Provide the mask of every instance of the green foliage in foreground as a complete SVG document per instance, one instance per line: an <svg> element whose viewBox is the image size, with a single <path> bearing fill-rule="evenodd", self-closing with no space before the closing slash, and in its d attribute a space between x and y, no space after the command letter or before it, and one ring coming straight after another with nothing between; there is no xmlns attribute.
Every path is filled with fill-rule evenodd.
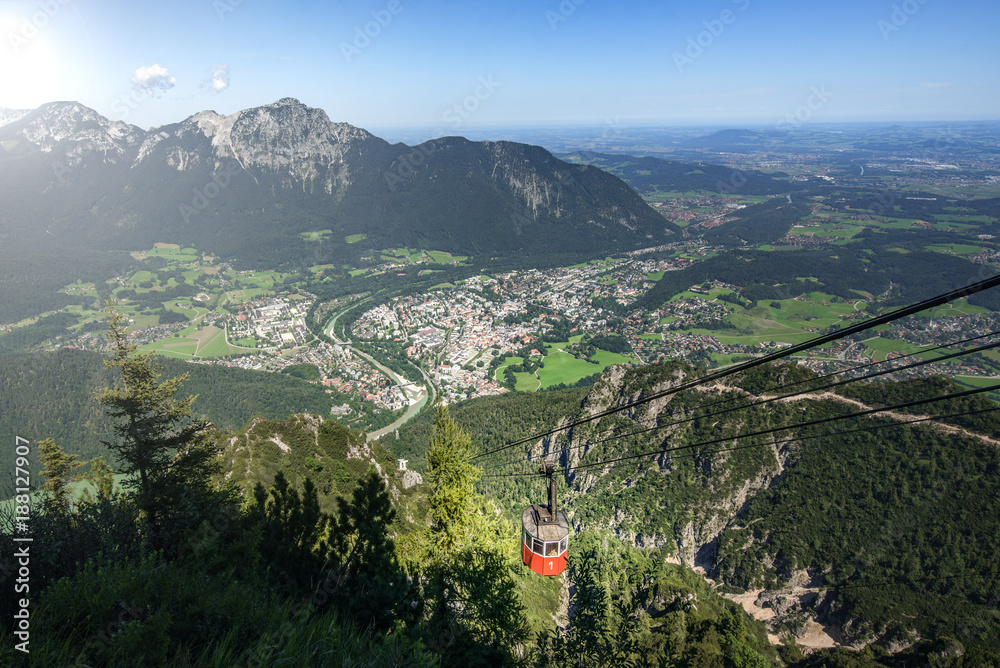
<svg viewBox="0 0 1000 668"><path fill-rule="evenodd" d="M714 579L735 590L784 588L793 576L810 578L820 593L808 612L839 628L853 641L898 646L922 638L952 637L971 652L1000 645L1000 561L1000 528L994 502L1000 495L1000 457L995 446L979 439L943 432L925 424L906 426L885 418L856 419L737 440L739 434L850 414L860 409L841 400L815 397L698 418L751 400L745 394L779 394L777 386L811 380L815 374L794 364L758 368L728 382L742 391L682 392L651 413L645 407L572 429L572 446L561 461L588 463L707 441L722 441L656 458L637 459L571 473L560 493L561 504L575 527L613 527L620 537L675 550L693 549L689 532L722 519L722 533L699 553ZM548 429L564 420L602 409L624 397L638 398L690 377L694 369L673 363L626 369L617 382L607 373L583 400L564 403L565 412L537 420L539 395L516 394L454 405L454 418L473 434L483 433L482 452ZM511 512L545 497L538 477L492 477L488 474L525 473L537 468L541 439L481 460L487 473L480 485ZM958 387L943 378L853 386L850 395L876 406L953 393ZM919 413L960 412L997 406L981 396L918 408ZM954 421L984 436L996 438L996 412ZM413 435L421 426L418 420L400 431L400 446L418 447ZM613 439L608 438L691 418L675 426ZM566 435L547 447L560 454ZM792 615L787 631L801 630ZM872 432L835 433L884 426ZM535 460L521 462L530 451ZM786 391L808 389L807 383Z"/></svg>
<svg viewBox="0 0 1000 668"><path fill-rule="evenodd" d="M769 668L777 658L762 625L751 618L740 608L716 595L704 580L685 568L664 563L665 554L658 550L641 550L626 546L607 534L582 533L574 537L570 568L576 589L572 602L576 612L565 630L551 630L539 634L535 665L539 668L561 666L718 666L722 668Z"/></svg>

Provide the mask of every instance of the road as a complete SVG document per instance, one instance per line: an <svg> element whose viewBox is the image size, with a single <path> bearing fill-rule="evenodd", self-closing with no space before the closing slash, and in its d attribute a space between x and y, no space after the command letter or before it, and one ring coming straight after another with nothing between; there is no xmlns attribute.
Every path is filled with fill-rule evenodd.
<svg viewBox="0 0 1000 668"><path fill-rule="evenodd" d="M403 416L398 419L388 426L367 434L367 441L375 440L393 432L415 416L427 403L429 399L432 404L436 399L436 391L433 383L424 371L418 368L427 385L421 386L411 382L386 367L369 355L351 346L351 340L342 340L335 335L335 326L338 319L348 311L358 306L366 300L359 302L340 311L331 318L324 327L324 332L338 345L347 348L357 355L365 359L378 369L387 375L403 392L408 398L415 399Z"/></svg>

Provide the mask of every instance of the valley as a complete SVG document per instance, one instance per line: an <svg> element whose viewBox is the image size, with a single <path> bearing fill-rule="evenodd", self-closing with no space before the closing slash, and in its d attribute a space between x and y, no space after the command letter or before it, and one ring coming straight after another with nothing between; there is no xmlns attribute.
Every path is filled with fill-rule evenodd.
<svg viewBox="0 0 1000 668"><path fill-rule="evenodd" d="M0 189L53 188L24 128L86 120L117 142L100 163L110 176L99 183L83 177L89 154L72 168L48 212L62 238L52 242L12 211L3 217L6 294L0 306L1 422L89 457L104 455L112 425L92 404L91 389L108 379L99 362L113 351L103 316L106 303L124 314L128 340L174 375L191 368L184 396L198 395L194 415L208 420L229 481L247 498L256 484L316 485L318 507L333 514L373 469L402 517L393 526L401 559L422 560L418 536L429 526L428 453L437 406L450 405L457 424L469 433L483 477L475 487L495 522L514 524L516 509L539 499L531 468L546 456L562 467L560 500L578 540L570 547L577 579L594 554L609 597L650 623L647 641L681 628L688 638L710 638L715 624L737 624L732 646L793 665L799 653L837 646L923 653L923 641L960 635L969 648L986 648L1000 633L992 621L965 633L975 617L994 614L996 526L990 519L971 532L965 522L984 513L996 491L996 387L1000 380L1000 295L990 289L716 382L584 424L573 421L714 372L720 372L996 274L1000 266L996 157L957 138L930 161L923 153L928 131L902 131L884 146L878 128L776 137L767 133L678 134L654 146L645 135L595 152L559 139L544 148L506 141L433 140L423 168L399 172L416 150L328 120L323 112L287 99L225 118L206 112L159 131L109 130L79 105L49 106L0 128L37 165L1 184ZM522 573L517 580L533 631L547 633L569 595L559 583L534 588ZM906 405L984 387L994 392L914 408ZM877 412L847 429L819 426L859 411ZM572 428L509 448L521 438L569 424ZM145 200L130 194L154 181L162 186ZM738 621L732 601L754 614L758 622ZM74 201L98 201L82 219ZM959 128L957 137L980 137L980 127ZM854 383L875 368L878 380ZM229 130L234 144L212 139Z"/></svg>

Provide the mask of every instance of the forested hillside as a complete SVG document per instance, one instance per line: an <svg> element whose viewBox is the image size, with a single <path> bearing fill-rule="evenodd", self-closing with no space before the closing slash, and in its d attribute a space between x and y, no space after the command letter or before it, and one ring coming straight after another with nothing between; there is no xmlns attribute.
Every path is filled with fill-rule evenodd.
<svg viewBox="0 0 1000 668"><path fill-rule="evenodd" d="M952 394L961 388L943 379L849 385L838 395L806 393L787 401L733 410L814 375L794 365L760 368L711 387L682 392L483 459L485 488L514 510L544 497L541 477L531 473L546 452L568 469L560 500L576 531L610 528L625 543L661 549L682 563L702 567L730 593L756 591L752 601L780 612L769 624L773 634L804 635L812 619L840 630L845 641L899 648L922 638L956 637L965 647L986 650L1000 643L1000 622L995 613L1000 584L995 555L1000 548L1000 526L992 509L1000 490L1000 422L995 404L981 395L935 403L887 416L837 420L860 409ZM552 418L535 433L630 400L635 401L691 377L691 367L673 363L629 369L610 368L574 411ZM474 434L478 425L490 422L489 436L480 447L482 453L531 434L533 430L502 416L531 411L535 396L504 396L504 408L491 420L490 400L455 405L453 415ZM901 423L924 415L979 413L949 420L955 427ZM420 424L402 428L397 447L411 453ZM601 463L646 452L661 454L608 464ZM743 439L739 435L773 429L778 432ZM834 421L798 428L793 425L819 420Z"/></svg>
<svg viewBox="0 0 1000 668"><path fill-rule="evenodd" d="M780 252L780 262L775 260L775 251L745 250L728 251L682 270L668 272L647 292L628 307L632 311L647 311L657 308L680 292L709 280L716 280L743 287L742 295L752 301L793 298L815 287L796 279L807 277L816 278L824 292L846 299L857 299L861 293L879 295L892 289L888 305L910 304L960 287L980 279L982 268L962 258L919 250L902 252L894 245L898 237L885 235L872 237L876 242L867 250L848 246L819 250L788 250ZM970 303L1000 311L1000 297L996 291L987 291L970 297Z"/></svg>
<svg viewBox="0 0 1000 668"><path fill-rule="evenodd" d="M113 440L123 468L133 474L118 493L98 477L98 497L71 499L66 484L81 462L50 441L38 445L46 475L42 497L30 510L0 513L0 568L10 570L18 534L31 533L31 648L11 619L28 604L1 597L0 658L6 665L171 665L405 665L412 666L653 664L667 660L694 663L724 657L724 666L769 666L776 656L760 626L681 567L664 566L659 558L598 536L580 536L571 549L572 595L557 595L572 613L560 612L550 595L557 580L541 581L517 564L517 528L495 502L472 488L481 471L470 463L471 441L439 407L429 439L427 481L391 469L392 459L378 444L365 445L363 436L316 416L301 414L282 422L256 418L239 432L202 431L170 379L135 382L150 377L149 360L136 355L112 322L117 354L113 390L98 397L102 407L119 406ZM158 420L167 430L134 430L136 418Z"/></svg>
<svg viewBox="0 0 1000 668"><path fill-rule="evenodd" d="M112 374L103 367L103 355L81 351L63 350L59 352L35 355L0 356L0 429L10 443L16 434L32 441L53 438L67 450L88 459L106 453L100 442L110 437L110 424L94 399L95 391L112 383ZM179 360L158 357L155 362L161 365L164 378L190 373L180 392L181 396L198 395L195 412L222 429L238 429L256 415L271 419L284 419L293 413L306 412L328 416L332 400L322 387L286 375L209 365L190 364ZM12 464L13 453L5 448L0 455L2 465Z"/></svg>

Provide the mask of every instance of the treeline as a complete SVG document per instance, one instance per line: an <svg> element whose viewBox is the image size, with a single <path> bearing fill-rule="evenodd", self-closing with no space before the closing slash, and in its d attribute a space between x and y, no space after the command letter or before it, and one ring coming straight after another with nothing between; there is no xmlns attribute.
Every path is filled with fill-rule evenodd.
<svg viewBox="0 0 1000 668"><path fill-rule="evenodd" d="M107 454L99 442L111 436L109 423L93 400L94 388L110 386L112 376L103 366L103 356L92 352L63 350L58 352L34 355L0 356L0 429L10 443L16 435L34 441L52 437L68 451L89 458ZM256 415L276 419L303 412L329 416L331 402L338 399L325 393L323 388L286 375L212 365L192 364L183 361L156 357L156 362L162 366L165 378L189 372L190 378L182 385L181 396L197 395L196 412L218 426L227 429L239 428ZM13 451L8 448L0 451L0 464L11 470Z"/></svg>
<svg viewBox="0 0 1000 668"><path fill-rule="evenodd" d="M956 256L926 251L900 252L892 249L892 237L882 239L877 232L866 238L878 240L867 253L843 246L833 250L782 251L778 263L773 252L755 251L732 251L706 260L684 270L667 272L657 284L630 306L631 310L654 310L678 293L707 280L714 279L743 287L742 296L755 301L793 298L815 288L815 284L796 280L800 277L814 277L820 282L822 291L846 299L860 299L859 291L881 296L893 286L888 305L910 304L981 280L995 272L989 270L983 275L984 267ZM1000 292L986 291L970 297L970 303L1000 311Z"/></svg>
<svg viewBox="0 0 1000 668"><path fill-rule="evenodd" d="M706 241L716 244L735 245L770 243L784 237L799 220L811 213L808 205L790 202L785 198L779 197L741 209L731 216L732 220L704 232L703 237Z"/></svg>

